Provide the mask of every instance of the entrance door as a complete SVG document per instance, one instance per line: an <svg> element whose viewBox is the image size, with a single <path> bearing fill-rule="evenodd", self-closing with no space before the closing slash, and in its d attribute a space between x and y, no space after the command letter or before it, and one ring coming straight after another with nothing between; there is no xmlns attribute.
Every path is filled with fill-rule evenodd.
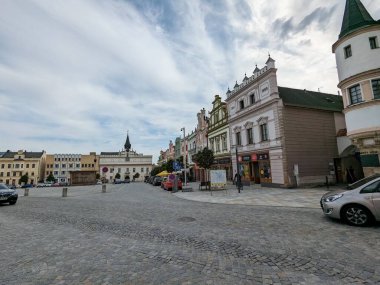
<svg viewBox="0 0 380 285"><path fill-rule="evenodd" d="M252 168L252 174L255 184L259 184L261 183L260 180L259 163L257 162L252 162L251 166L252 166L253 170Z"/></svg>

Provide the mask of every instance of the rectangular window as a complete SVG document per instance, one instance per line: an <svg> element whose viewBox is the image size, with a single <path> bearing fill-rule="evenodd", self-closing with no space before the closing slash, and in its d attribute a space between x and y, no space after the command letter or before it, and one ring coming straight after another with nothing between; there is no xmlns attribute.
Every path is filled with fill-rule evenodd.
<svg viewBox="0 0 380 285"><path fill-rule="evenodd" d="M344 50L345 58L348 58L352 56L352 54L351 45L349 45L345 47L344 46Z"/></svg>
<svg viewBox="0 0 380 285"><path fill-rule="evenodd" d="M240 110L244 109L244 100L240 100L242 101L239 101Z"/></svg>
<svg viewBox="0 0 380 285"><path fill-rule="evenodd" d="M241 144L241 134L242 133L238 132L236 134L236 145L240 146Z"/></svg>
<svg viewBox="0 0 380 285"><path fill-rule="evenodd" d="M29 168L29 164L26 164L26 168Z"/></svg>
<svg viewBox="0 0 380 285"><path fill-rule="evenodd" d="M15 168L19 169L18 168L21 166L19 164L15 164Z"/></svg>
<svg viewBox="0 0 380 285"><path fill-rule="evenodd" d="M216 152L220 152L220 138L218 137L215 139L216 143Z"/></svg>
<svg viewBox="0 0 380 285"><path fill-rule="evenodd" d="M35 164L32 164L32 168L35 168Z"/></svg>
<svg viewBox="0 0 380 285"><path fill-rule="evenodd" d="M144 168L141 168L141 172L143 173L144 172Z"/></svg>
<svg viewBox="0 0 380 285"><path fill-rule="evenodd" d="M371 49L375 49L379 48L377 37L376 36L374 37L370 37L369 39L370 47Z"/></svg>
<svg viewBox="0 0 380 285"><path fill-rule="evenodd" d="M133 172L134 174L136 170L134 169L136 168L133 168Z"/></svg>
<svg viewBox="0 0 380 285"><path fill-rule="evenodd" d="M7 172L7 176L10 177L10 172Z"/></svg>
<svg viewBox="0 0 380 285"><path fill-rule="evenodd" d="M374 98L375 99L380 99L380 79L375 79L377 80L372 80L372 87Z"/></svg>
<svg viewBox="0 0 380 285"><path fill-rule="evenodd" d="M4 169L5 168L5 164L1 164L1 168Z"/></svg>
<svg viewBox="0 0 380 285"><path fill-rule="evenodd" d="M247 129L247 138L248 144L253 144L253 133L252 128L248 128L250 129Z"/></svg>
<svg viewBox="0 0 380 285"><path fill-rule="evenodd" d="M66 164L62 164L62 168L66 168Z"/></svg>
<svg viewBox="0 0 380 285"><path fill-rule="evenodd" d="M250 96L250 103L251 105L255 103L255 95L253 92Z"/></svg>
<svg viewBox="0 0 380 285"><path fill-rule="evenodd" d="M54 175L58 175L58 171L54 171Z"/></svg>
<svg viewBox="0 0 380 285"><path fill-rule="evenodd" d="M222 145L223 151L227 150L227 142L226 135L222 135Z"/></svg>
<svg viewBox="0 0 380 285"><path fill-rule="evenodd" d="M64 175L65 175L65 171L62 171L61 174Z"/></svg>
<svg viewBox="0 0 380 285"><path fill-rule="evenodd" d="M80 164L76 164L76 167L79 168L80 168Z"/></svg>
<svg viewBox="0 0 380 285"><path fill-rule="evenodd" d="M113 173L114 172L114 168L110 168L110 173Z"/></svg>
<svg viewBox="0 0 380 285"><path fill-rule="evenodd" d="M0 172L0 176L3 177L3 172Z"/></svg>
<svg viewBox="0 0 380 285"><path fill-rule="evenodd" d="M214 153L215 150L214 149L214 139L210 139L210 143L211 149Z"/></svg>
<svg viewBox="0 0 380 285"><path fill-rule="evenodd" d="M11 168L11 164L8 164L8 168Z"/></svg>
<svg viewBox="0 0 380 285"><path fill-rule="evenodd" d="M261 140L263 141L267 141L268 139L268 133L267 124L262 124L260 125L261 135Z"/></svg>
<svg viewBox="0 0 380 285"><path fill-rule="evenodd" d="M118 168L118 173L121 173L121 168Z"/></svg>
<svg viewBox="0 0 380 285"><path fill-rule="evenodd" d="M354 86L350 88L349 89L349 93L351 104L355 104L361 102L362 102L361 91L360 85L359 84Z"/></svg>

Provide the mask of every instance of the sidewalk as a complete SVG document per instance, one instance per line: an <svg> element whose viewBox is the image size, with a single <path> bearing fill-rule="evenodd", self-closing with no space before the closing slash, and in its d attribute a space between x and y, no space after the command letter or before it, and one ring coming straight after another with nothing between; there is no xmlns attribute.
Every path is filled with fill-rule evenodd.
<svg viewBox="0 0 380 285"><path fill-rule="evenodd" d="M178 197L184 199L201 202L227 204L264 206L285 207L316 208L320 208L320 198L327 192L338 188L337 187L328 189L326 187L316 188L302 188L292 189L274 188L262 187L258 185L245 186L239 195L235 185L227 184L227 190L199 191L199 182L191 182L186 186L192 188L194 192L178 192L172 194Z"/></svg>

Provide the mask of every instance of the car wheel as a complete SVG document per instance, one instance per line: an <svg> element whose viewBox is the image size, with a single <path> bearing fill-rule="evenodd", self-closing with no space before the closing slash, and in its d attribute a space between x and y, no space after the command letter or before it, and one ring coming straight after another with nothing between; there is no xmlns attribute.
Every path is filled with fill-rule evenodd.
<svg viewBox="0 0 380 285"><path fill-rule="evenodd" d="M15 205L17 201L12 201L8 203L11 205Z"/></svg>
<svg viewBox="0 0 380 285"><path fill-rule="evenodd" d="M343 209L343 217L346 222L351 225L356 226L365 226L369 225L372 221L372 216L370 212L365 207L358 205L349 205Z"/></svg>

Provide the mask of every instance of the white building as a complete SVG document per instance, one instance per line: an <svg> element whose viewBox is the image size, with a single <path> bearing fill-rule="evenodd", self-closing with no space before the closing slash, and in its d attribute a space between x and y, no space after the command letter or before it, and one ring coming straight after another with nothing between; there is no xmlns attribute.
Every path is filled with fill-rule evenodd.
<svg viewBox="0 0 380 285"><path fill-rule="evenodd" d="M149 175L152 169L152 155L144 155L137 152L131 149L131 145L129 141L129 137L127 134L127 139L123 151L115 152L101 152L99 159L100 176L110 182L113 182L118 174L120 175L120 179L125 180L123 179L129 178L132 182L133 178L136 181L143 181L145 176Z"/></svg>
<svg viewBox="0 0 380 285"><path fill-rule="evenodd" d="M341 31L338 41L332 46L332 50L336 57L339 80L339 87L342 91L344 106L344 111L347 128L347 135L360 152L361 162L365 176L369 175L376 172L380 173L380 58L380 21L375 21L371 16L363 5L360 0L347 0L345 10Z"/></svg>

